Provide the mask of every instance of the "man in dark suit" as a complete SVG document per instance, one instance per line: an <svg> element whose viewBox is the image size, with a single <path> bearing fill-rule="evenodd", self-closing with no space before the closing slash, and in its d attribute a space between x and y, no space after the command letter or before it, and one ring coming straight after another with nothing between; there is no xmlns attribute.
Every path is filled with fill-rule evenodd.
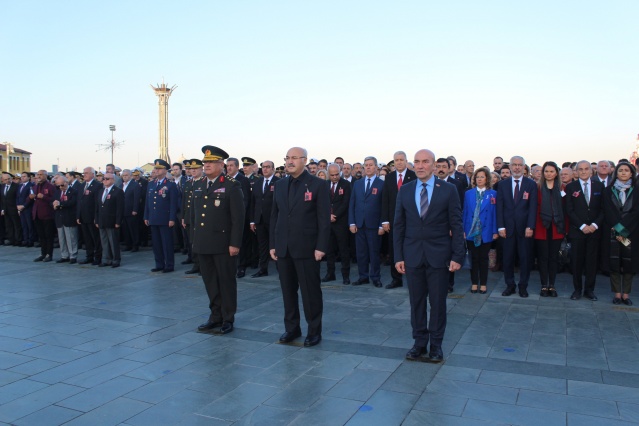
<svg viewBox="0 0 639 426"><path fill-rule="evenodd" d="M399 191L394 222L394 238L396 267L399 272L407 276L414 344L405 357L410 360L415 360L425 355L427 346L430 340L429 361L434 362L441 362L443 358L442 344L446 325L446 302L449 272L461 269L465 254L464 235L461 209L456 188L452 185L436 178L434 174L435 166L435 156L430 150L420 150L415 154L414 169L418 179L402 186ZM430 321L427 325L427 298L430 303Z"/></svg>
<svg viewBox="0 0 639 426"><path fill-rule="evenodd" d="M99 231L95 226L95 220L96 194L101 189L101 185L95 178L95 170L91 167L87 167L83 170L84 184L78 196L77 207L77 223L80 225L86 249L86 256L84 260L77 262L80 264L86 264L99 265L101 262L102 252Z"/></svg>
<svg viewBox="0 0 639 426"><path fill-rule="evenodd" d="M155 267L151 269L151 272L158 272L169 273L174 271L174 250L172 229L175 225L179 198L178 190L175 184L166 178L167 172L170 166L167 162L161 159L156 159L154 163L157 179L153 182L148 184L147 188L146 206L144 214L145 224L150 227L152 235L152 243L155 263Z"/></svg>
<svg viewBox="0 0 639 426"><path fill-rule="evenodd" d="M32 175L28 172L23 172L21 175L21 183L19 186L16 201L17 207L20 217L21 225L23 233L22 245L28 247L33 247L35 239L34 226L32 214L33 201L28 197L32 192L33 185L30 181Z"/></svg>
<svg viewBox="0 0 639 426"><path fill-rule="evenodd" d="M56 178L56 185L58 189L53 204L55 225L57 229L59 243L60 247L61 257L55 263L63 263L68 262L73 265L77 262L78 246L77 204L77 193L74 189L70 187L66 177L60 176Z"/></svg>
<svg viewBox="0 0 639 426"><path fill-rule="evenodd" d="M192 203L195 233L193 231L193 252L198 255L202 276L209 299L210 316L207 322L200 325L197 330L205 332L211 331L217 334L227 334L234 330L234 317L237 307L236 262L240 249L245 220L244 216L245 210L240 182L223 174L224 161L229 155L222 149L210 145L202 147L205 178L194 183Z"/></svg>
<svg viewBox="0 0 639 426"><path fill-rule="evenodd" d="M268 275L268 266L270 258L269 249L269 243L270 219L272 207L274 190L274 184L280 179L274 176L274 162L265 160L262 164L263 177L259 178L253 186L252 193L250 213L250 228L252 232L256 234L259 251L259 258L258 271L251 277L256 278Z"/></svg>
<svg viewBox="0 0 639 426"><path fill-rule="evenodd" d="M132 180L132 172L128 169L124 169L121 174L122 182L122 187L124 194L123 221L122 224L125 243L124 251L130 251L135 252L139 251L139 224L138 219L141 196L141 188L136 182Z"/></svg>
<svg viewBox="0 0 639 426"><path fill-rule="evenodd" d="M380 255L381 237L384 233L381 216L384 181L376 177L377 161L375 157L369 156L364 160L364 177L353 184L349 208L349 226L351 233L355 234L356 240L356 249L359 278L352 285L368 284L371 279L375 287L382 287L380 272Z"/></svg>
<svg viewBox="0 0 639 426"><path fill-rule="evenodd" d="M183 189L187 179L183 171L183 164L178 162L172 164L170 173L178 190L178 207L176 215L177 223L180 224L182 219L182 214L181 207L182 203L181 201ZM173 239L175 252L180 252L183 254L187 254L187 247L188 241L185 240L184 228L181 226L174 226L172 230L173 232Z"/></svg>
<svg viewBox="0 0 639 426"><path fill-rule="evenodd" d="M246 251L247 255L246 261L247 267L250 267L254 269L259 268L259 248L256 232L249 232L247 238L247 247ZM259 168L256 160L250 157L242 157L241 160L243 165L242 172L249 182L250 189L252 194L260 176L258 176ZM250 222L252 219L252 215L250 215L250 205L252 202L252 195L249 204L249 214L246 219L249 223L249 229L250 227Z"/></svg>
<svg viewBox="0 0 639 426"><path fill-rule="evenodd" d="M194 231L197 229L195 225L197 221L194 216L193 199L193 191L196 184L203 178L203 164L201 160L197 159L192 159L187 162L186 166L189 171L191 178L185 183L182 198L182 208L183 214L182 225L186 232L190 244L188 248L188 254L187 261L189 260L193 265L190 270L184 272L188 275L200 273L199 255L193 252ZM189 264L183 260L182 264Z"/></svg>
<svg viewBox="0 0 639 426"><path fill-rule="evenodd" d="M392 162L395 170L386 176L384 183L384 188L382 196L382 210L381 217L383 230L389 234L389 244L388 251L391 262L390 268L392 280L390 284L386 285L387 290L403 286L402 276L395 267L393 236L394 232L392 226L394 219L397 195L402 185L407 183L416 179L415 172L407 169L407 159L406 155L403 151L399 151L394 154Z"/></svg>
<svg viewBox="0 0 639 426"><path fill-rule="evenodd" d="M32 211L32 215L41 245L41 255L33 261L51 262L52 258L54 245L54 235L56 231L54 221L54 213L52 205L55 194L55 188L47 179L47 174L46 170L39 170L36 175L36 184L32 192L29 196L33 201L34 205Z"/></svg>
<svg viewBox="0 0 639 426"><path fill-rule="evenodd" d="M608 238L600 237L598 266L598 270L603 274L609 276L610 264L610 242ZM611 165L608 160L602 160L597 163L595 176L592 177L593 181L598 180L602 183L604 187L607 187L613 183L612 180ZM601 223L602 229L610 229L614 224L609 226L606 222L604 217L604 223Z"/></svg>
<svg viewBox="0 0 639 426"><path fill-rule="evenodd" d="M457 161L455 157L451 155L447 157L450 163L450 168L449 172L451 177L458 181L462 186L465 192L468 187L468 181L465 173L463 173L457 170Z"/></svg>
<svg viewBox="0 0 639 426"><path fill-rule="evenodd" d="M609 232L609 228L603 228L604 216L604 211L602 207L602 198L604 187L599 180L591 178L590 163L584 160L577 164L578 179L567 185L565 189L566 212L569 218L570 227L568 233L571 243L571 261L574 291L570 298L575 301L581 297L583 287L583 295L593 301L598 300L594 293L596 276L599 241L603 232ZM582 279L585 270L585 288Z"/></svg>
<svg viewBox="0 0 639 426"><path fill-rule="evenodd" d="M287 343L301 336L299 307L298 302L298 289L301 290L305 317L308 325L307 336L303 346L315 346L321 341L323 307L320 274L320 261L327 251L330 232L330 203L328 186L325 181L310 175L306 169L307 151L299 146L288 150L285 160L288 177L276 182L272 210L270 234L270 255L277 262L285 310L284 316L285 332L280 338L280 342Z"/></svg>
<svg viewBox="0 0 639 426"><path fill-rule="evenodd" d="M148 235L149 231L147 226L144 221L144 215L146 204L147 189L148 185L148 180L142 176L142 173L140 169L135 169L132 173L134 183L137 183L140 188L140 201L137 218L138 218L138 227L139 237L137 245L145 247L148 243Z"/></svg>
<svg viewBox="0 0 639 426"><path fill-rule="evenodd" d="M329 248L327 255L327 273L321 282L328 282L336 280L335 272L336 254L339 253L343 284L350 284L350 260L349 237L348 211L350 202L351 190L351 184L343 178L340 178L340 168L339 164L331 164L328 168L331 211L331 216Z"/></svg>
<svg viewBox="0 0 639 426"><path fill-rule="evenodd" d="M103 254L103 262L98 266L102 267L111 266L114 268L119 267L121 262L120 243L120 227L123 219L124 201L124 191L115 185L115 174L111 173L105 173L103 179L103 188L97 193L97 203L95 209L95 225L99 230Z"/></svg>
<svg viewBox="0 0 639 426"><path fill-rule="evenodd" d="M232 178L240 183L242 189L245 208L245 227L243 233L243 239L239 255L239 261L237 267L237 278L243 278L250 263L250 232L251 234L249 223L250 212L251 188L250 182L243 174L239 173L239 159L231 157L226 162L227 176Z"/></svg>
<svg viewBox="0 0 639 426"><path fill-rule="evenodd" d="M511 177L499 182L498 186L497 207L497 225L499 234L503 241L503 262L504 278L507 286L502 295L509 296L515 293L516 284L514 276L515 260L515 255L519 255L520 269L519 294L523 298L528 297L527 287L531 269L534 231L536 220L538 197L537 193L538 189L536 183L532 180L523 176L525 164L523 157L519 156L513 156L510 162Z"/></svg>
<svg viewBox="0 0 639 426"><path fill-rule="evenodd" d="M10 245L18 246L21 245L22 237L22 229L16 201L18 190L18 184L13 182L13 175L4 171L2 174L2 180L3 184L0 190L2 193L1 214L5 223L6 235Z"/></svg>

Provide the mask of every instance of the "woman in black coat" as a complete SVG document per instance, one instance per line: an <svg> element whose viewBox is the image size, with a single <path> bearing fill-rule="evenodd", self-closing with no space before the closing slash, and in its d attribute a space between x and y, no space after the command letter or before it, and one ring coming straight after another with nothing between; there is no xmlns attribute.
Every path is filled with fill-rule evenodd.
<svg viewBox="0 0 639 426"><path fill-rule="evenodd" d="M634 275L639 272L639 189L637 185L636 168L628 162L621 162L616 167L613 176L612 183L605 188L603 204L606 221L611 227L609 234L610 244L610 276L612 290L615 294L613 304L621 304L632 305L629 295ZM604 233L604 238L608 237L608 233Z"/></svg>

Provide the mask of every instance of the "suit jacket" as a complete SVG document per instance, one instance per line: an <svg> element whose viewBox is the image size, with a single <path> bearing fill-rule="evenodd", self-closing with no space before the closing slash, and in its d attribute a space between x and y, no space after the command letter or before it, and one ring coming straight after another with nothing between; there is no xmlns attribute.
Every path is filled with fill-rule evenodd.
<svg viewBox="0 0 639 426"><path fill-rule="evenodd" d="M55 200L59 201L61 205L54 209L54 217L56 228L67 227L73 227L77 226L77 193L73 188L69 187L64 195L61 190L57 190L56 193Z"/></svg>
<svg viewBox="0 0 639 426"><path fill-rule="evenodd" d="M270 217L272 208L275 183L280 179L275 176L271 176L268 188L267 186L265 193L263 189L265 180L264 177L259 178L253 186L252 193L250 211L250 222L256 224L263 224L269 227L270 223Z"/></svg>
<svg viewBox="0 0 639 426"><path fill-rule="evenodd" d="M93 225L95 222L96 196L98 191L102 188L102 184L97 181L97 179L93 179L90 185L85 184L81 185L80 190L77 195L77 217L81 223Z"/></svg>
<svg viewBox="0 0 639 426"><path fill-rule="evenodd" d="M621 235L629 238L631 242L631 259L632 271L627 272L639 273L639 244L635 243L639 240L639 186L629 189L626 202L622 207L617 195L613 191L613 187L609 186L605 188L603 198L603 207L607 226L605 230L604 236L608 236L611 228L617 227L615 235Z"/></svg>
<svg viewBox="0 0 639 426"><path fill-rule="evenodd" d="M381 218L382 202L384 186L384 181L378 178L372 181L369 190L365 192L367 177L358 180L353 184L349 208L349 225L355 225L359 228L365 227L370 228L377 228L381 227L382 222Z"/></svg>
<svg viewBox="0 0 639 426"><path fill-rule="evenodd" d="M394 171L386 176L384 183L384 188L382 196L382 201L381 222L383 223L387 222L391 225L393 224L397 197L399 191L397 187L397 171ZM416 179L415 172L407 169L405 173L402 185L407 183Z"/></svg>
<svg viewBox="0 0 639 426"><path fill-rule="evenodd" d="M468 188L459 180L449 176L446 180L446 182L453 184L456 188L458 192L462 209L464 208L465 196L465 194Z"/></svg>
<svg viewBox="0 0 639 426"><path fill-rule="evenodd" d="M95 222L100 229L114 228L122 223L124 207L124 193L122 189L114 185L112 185L104 201L102 199L104 192L107 189L103 187L98 193L96 197L97 201L95 208Z"/></svg>
<svg viewBox="0 0 639 426"><path fill-rule="evenodd" d="M33 187L33 185L30 181L25 184L19 184L18 190L16 198L16 205L22 205L26 209L31 208L33 204L33 200L28 197L31 192Z"/></svg>
<svg viewBox="0 0 639 426"><path fill-rule="evenodd" d="M148 220L150 226L168 226L169 221L176 222L179 198L178 189L174 182L169 181L165 177L161 182L156 180L148 184L147 189L146 205L144 213L144 220Z"/></svg>
<svg viewBox="0 0 639 426"><path fill-rule="evenodd" d="M538 188L536 183L531 179L523 177L520 178L520 190L516 201L513 197L513 191L514 179L511 177L498 182L497 209L497 226L499 230L505 227L507 238L516 236L525 237L525 228L535 229L538 198Z"/></svg>
<svg viewBox="0 0 639 426"><path fill-rule="evenodd" d="M245 219L245 210L243 202L243 195L240 184L237 180L221 174L215 181L209 189L206 177L193 183L192 207L193 212L191 224L194 228L193 237L193 252L200 254L228 254L230 246L241 248Z"/></svg>
<svg viewBox="0 0 639 426"><path fill-rule="evenodd" d="M10 182L9 184L5 184L1 185L0 192L3 194L2 199L1 208L5 213L7 215L17 215L17 195L19 187L17 183ZM8 189L6 195L4 192L7 185Z"/></svg>
<svg viewBox="0 0 639 426"><path fill-rule="evenodd" d="M32 188L35 195L33 208L31 213L34 220L36 219L45 220L54 220L54 213L52 205L55 195L56 188L50 182L46 181L43 183L37 184ZM37 198L37 194L42 194L42 198Z"/></svg>
<svg viewBox="0 0 639 426"><path fill-rule="evenodd" d="M129 181L125 191L123 188L124 194L124 199L123 216L127 217L132 216L132 212L139 213L139 211L141 196L140 194L141 190L140 186L134 181Z"/></svg>
<svg viewBox="0 0 639 426"><path fill-rule="evenodd" d="M603 184L598 180L590 179L590 204L586 202L581 184L581 180L577 179L566 186L565 193L566 213L570 220L570 224L568 234L569 238L584 238L589 235L583 233L580 229L584 224L589 225L595 223L598 227L597 234L603 228L604 222L604 212L602 204L604 188Z"/></svg>
<svg viewBox="0 0 639 426"><path fill-rule="evenodd" d="M235 178L232 178L240 183L243 194L243 198L246 211L246 217L248 220L248 215L250 207L251 197L251 185L249 179L245 177L242 173L238 173Z"/></svg>
<svg viewBox="0 0 639 426"><path fill-rule="evenodd" d="M496 215L496 207L497 192L491 189L486 189L480 202L481 203L479 217L482 228L482 239L483 243L493 242L493 235L498 233ZM464 230L467 240L472 241L473 239L469 237L471 230L474 214L477 204L477 188L472 188L465 192L465 200L463 210L463 220Z"/></svg>
<svg viewBox="0 0 639 426"><path fill-rule="evenodd" d="M429 207L426 216L422 219L415 202L415 192L418 179L402 186L399 192L393 225L394 231L393 238L395 262L404 261L407 267L418 267L426 264L434 268L446 268L451 260L463 265L465 254L465 248L462 219L462 213L457 190L454 185L436 178L434 187L429 195Z"/></svg>
<svg viewBox="0 0 639 426"><path fill-rule="evenodd" d="M83 189L83 184L82 184L76 179L69 187L73 189L76 193L76 198L78 197L80 193Z"/></svg>
<svg viewBox="0 0 639 426"><path fill-rule="evenodd" d="M305 170L298 178L297 188L289 195L289 186L294 179L290 176L279 180L275 185L270 227L270 249L275 249L277 257L291 257L296 259L313 258L315 249L326 254L329 246L330 228L330 206L329 191L326 181L311 175Z"/></svg>
<svg viewBox="0 0 639 426"><path fill-rule="evenodd" d="M344 226L348 227L348 217L352 187L351 183L341 177L337 184L334 196L331 192L332 183L329 180L329 195L331 206L331 214L336 215L336 221L331 223L331 226L335 225L338 226Z"/></svg>
<svg viewBox="0 0 639 426"><path fill-rule="evenodd" d="M466 174L461 172L455 171L453 175L456 180L461 184L465 191L469 186L468 181Z"/></svg>

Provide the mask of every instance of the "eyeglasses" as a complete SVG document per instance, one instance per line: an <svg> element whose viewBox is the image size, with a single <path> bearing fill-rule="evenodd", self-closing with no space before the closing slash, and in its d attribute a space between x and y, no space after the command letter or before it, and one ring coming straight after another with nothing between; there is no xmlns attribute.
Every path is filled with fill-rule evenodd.
<svg viewBox="0 0 639 426"><path fill-rule="evenodd" d="M103 180L113 180L113 178L104 177Z"/></svg>
<svg viewBox="0 0 639 426"><path fill-rule="evenodd" d="M288 156L284 157L284 160L287 161L291 160L296 161L300 159L305 159L308 157L302 156L293 156L291 157Z"/></svg>

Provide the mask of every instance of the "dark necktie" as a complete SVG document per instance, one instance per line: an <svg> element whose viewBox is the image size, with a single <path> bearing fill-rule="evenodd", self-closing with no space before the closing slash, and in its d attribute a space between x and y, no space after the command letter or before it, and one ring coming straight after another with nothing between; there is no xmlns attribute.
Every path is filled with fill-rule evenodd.
<svg viewBox="0 0 639 426"><path fill-rule="evenodd" d="M210 189L213 185L213 181L209 181L208 184L208 189Z"/></svg>
<svg viewBox="0 0 639 426"><path fill-rule="evenodd" d="M263 193L264 193L268 192L266 191L269 186L269 180L268 178L265 182L265 184L263 189Z"/></svg>
<svg viewBox="0 0 639 426"><path fill-rule="evenodd" d="M331 198L334 198L336 188L336 184L334 183L332 184L331 193Z"/></svg>
<svg viewBox="0 0 639 426"><path fill-rule="evenodd" d="M424 219L428 210L429 204L428 193L426 187L427 189L427 185L426 183L422 183L422 187L423 187L420 193L420 216L423 220Z"/></svg>
<svg viewBox="0 0 639 426"><path fill-rule="evenodd" d="M300 180L291 178L291 180L289 184L289 200L288 198L289 209L293 204L298 188L299 181Z"/></svg>
<svg viewBox="0 0 639 426"><path fill-rule="evenodd" d="M519 195L520 190L519 185L519 179L516 179L515 182L514 196L514 200L517 200Z"/></svg>
<svg viewBox="0 0 639 426"><path fill-rule="evenodd" d="M370 183L371 179L369 178L368 177L367 182L365 193L368 193L370 188Z"/></svg>

